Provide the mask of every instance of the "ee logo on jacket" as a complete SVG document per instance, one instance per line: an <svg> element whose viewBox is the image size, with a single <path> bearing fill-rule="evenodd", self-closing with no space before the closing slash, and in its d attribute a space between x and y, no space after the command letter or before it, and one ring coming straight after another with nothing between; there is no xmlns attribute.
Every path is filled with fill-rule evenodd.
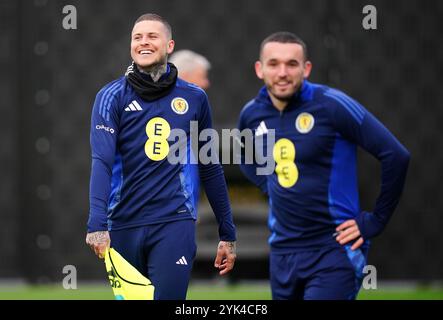
<svg viewBox="0 0 443 320"><path fill-rule="evenodd" d="M164 119L160 117L155 117L148 121L146 128L146 133L148 138L145 144L145 153L150 160L156 161L160 161L164 159L168 156L169 150L169 144L167 140L171 132L170 124Z"/></svg>
<svg viewBox="0 0 443 320"><path fill-rule="evenodd" d="M298 179L299 175L298 169L294 162L296 153L295 146L289 139L283 138L278 140L274 146L273 151L273 156L276 163L276 167L275 171L277 175L279 184L285 188L289 188L295 185Z"/></svg>

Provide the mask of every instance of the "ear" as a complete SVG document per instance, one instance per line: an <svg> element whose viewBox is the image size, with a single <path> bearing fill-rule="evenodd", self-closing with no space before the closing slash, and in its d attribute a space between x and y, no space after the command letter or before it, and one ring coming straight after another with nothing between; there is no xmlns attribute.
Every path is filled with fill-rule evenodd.
<svg viewBox="0 0 443 320"><path fill-rule="evenodd" d="M263 73L262 66L263 68L261 61L256 61L255 64L255 70L256 74L259 79L263 79Z"/></svg>
<svg viewBox="0 0 443 320"><path fill-rule="evenodd" d="M312 68L312 63L310 61L306 61L304 64L304 77L305 79L309 78Z"/></svg>
<svg viewBox="0 0 443 320"><path fill-rule="evenodd" d="M174 50L175 44L174 40L169 40L167 46L167 52L169 56Z"/></svg>

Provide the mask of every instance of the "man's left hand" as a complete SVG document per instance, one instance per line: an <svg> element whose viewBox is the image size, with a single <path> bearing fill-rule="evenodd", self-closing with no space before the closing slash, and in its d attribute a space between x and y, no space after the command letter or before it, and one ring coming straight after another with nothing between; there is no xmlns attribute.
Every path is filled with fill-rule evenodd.
<svg viewBox="0 0 443 320"><path fill-rule="evenodd" d="M338 242L342 245L354 240L357 239L353 245L352 244L351 250L355 250L359 248L364 242L364 240L362 236L361 238L361 234L358 226L355 220L348 220L336 227L336 231L340 233L338 235L336 238L337 242Z"/></svg>
<svg viewBox="0 0 443 320"><path fill-rule="evenodd" d="M233 269L236 257L236 250L234 241L220 241L218 245L217 254L214 264L214 266L220 270L219 275L225 275Z"/></svg>

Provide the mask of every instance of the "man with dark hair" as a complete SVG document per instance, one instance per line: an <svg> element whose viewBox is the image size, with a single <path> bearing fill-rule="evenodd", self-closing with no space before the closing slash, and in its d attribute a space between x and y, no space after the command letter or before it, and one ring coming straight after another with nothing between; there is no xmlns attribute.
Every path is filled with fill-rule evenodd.
<svg viewBox="0 0 443 320"><path fill-rule="evenodd" d="M273 299L355 299L360 287L370 239L382 232L394 210L402 193L409 161L409 153L391 133L370 113L360 104L341 91L307 81L313 65L307 58L306 44L296 35L286 32L279 32L267 37L260 47L260 59L255 64L256 74L265 84L257 96L244 107L240 115L239 130L250 129L255 131L254 142L258 137L275 130L275 144L270 146L265 144L266 152L272 152L275 162L275 171L269 176L257 175L257 164L241 164L242 172L269 197L270 259L270 276ZM361 147L381 161L382 174L381 191L372 213L360 210L357 177L357 146Z"/></svg>
<svg viewBox="0 0 443 320"><path fill-rule="evenodd" d="M274 33L269 36L263 40L260 46L260 59L261 59L263 51L264 48L266 44L271 42L284 43L292 43L300 45L303 51L303 61L306 61L305 62L309 60L308 52L306 43L300 38L296 35L292 33L282 31L284 32L280 32Z"/></svg>
<svg viewBox="0 0 443 320"><path fill-rule="evenodd" d="M167 62L168 55L173 52L174 46L171 29L168 23L158 15L146 14L137 19L131 34L131 55L133 62L124 76L108 84L97 94L92 113L91 139L92 163L90 186L90 209L86 242L101 259L110 245L142 274L150 280L155 288L154 299L185 299L193 262L196 253L195 226L200 179L203 183L207 196L218 222L220 240L214 265L222 276L233 268L235 259L235 230L223 171L220 164L196 164L188 160L198 158L193 149L187 146L187 161L171 164L168 159L170 149L168 139L172 129L181 129L189 140L191 131L190 121L198 120L198 132L211 127L211 113L208 99L203 90L178 78L176 66Z"/></svg>

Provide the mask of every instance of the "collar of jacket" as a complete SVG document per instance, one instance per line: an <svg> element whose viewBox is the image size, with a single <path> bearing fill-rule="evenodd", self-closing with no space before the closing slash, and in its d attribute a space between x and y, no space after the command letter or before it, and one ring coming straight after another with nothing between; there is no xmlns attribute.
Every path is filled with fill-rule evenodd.
<svg viewBox="0 0 443 320"><path fill-rule="evenodd" d="M150 76L150 75L140 72L134 62L132 65L128 67L126 74L125 73L127 81L138 95L143 99L147 101L152 101L157 100L169 94L175 87L177 79L177 69L172 63L168 63L167 68L167 72L161 76L161 78L155 83Z"/></svg>

